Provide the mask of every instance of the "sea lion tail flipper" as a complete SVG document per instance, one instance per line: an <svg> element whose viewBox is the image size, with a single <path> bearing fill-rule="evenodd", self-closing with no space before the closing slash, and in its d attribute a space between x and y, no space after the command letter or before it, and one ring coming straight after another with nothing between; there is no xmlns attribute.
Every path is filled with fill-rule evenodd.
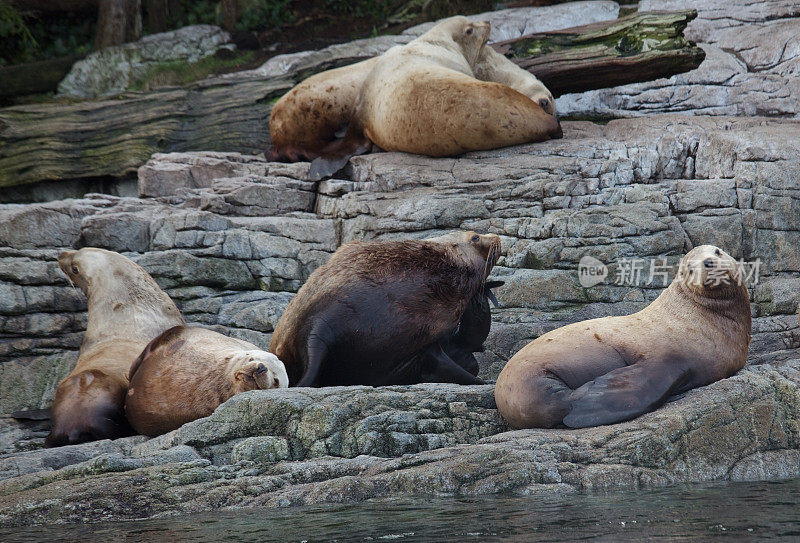
<svg viewBox="0 0 800 543"><path fill-rule="evenodd" d="M442 348L441 344L438 342L428 348L426 356L431 359L430 370L422 373L422 382L447 383L453 383L465 385L485 384L485 382L454 362Z"/></svg>
<svg viewBox="0 0 800 543"><path fill-rule="evenodd" d="M51 411L50 407L45 409L35 409L23 410L10 413L8 417L18 420L31 420L35 421L42 420L47 420L51 419Z"/></svg>
<svg viewBox="0 0 800 543"><path fill-rule="evenodd" d="M343 139L337 140L328 145L320 155L311 162L311 166L309 172L309 181L318 181L326 177L330 177L344 168L352 157L367 153L371 147L371 143L367 138L356 133L348 132L348 135Z"/></svg>
<svg viewBox="0 0 800 543"><path fill-rule="evenodd" d="M582 428L626 421L648 412L662 405L669 397L686 389L691 379L691 369L687 359L680 357L659 357L659 360L644 360L635 364L613 370L574 390L570 397L572 409L562 421L567 427Z"/></svg>

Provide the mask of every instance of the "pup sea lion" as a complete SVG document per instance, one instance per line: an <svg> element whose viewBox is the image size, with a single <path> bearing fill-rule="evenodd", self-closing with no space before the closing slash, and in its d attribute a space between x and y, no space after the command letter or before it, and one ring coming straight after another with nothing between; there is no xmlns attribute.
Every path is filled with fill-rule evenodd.
<svg viewBox="0 0 800 543"><path fill-rule="evenodd" d="M552 93L546 87L536 76L516 64L490 46L486 46L482 48L474 68L474 75L477 79L488 82L494 82L511 88L526 96L536 103L548 114L555 116L555 105Z"/></svg>
<svg viewBox="0 0 800 543"><path fill-rule="evenodd" d="M473 232L458 232L426 240L383 242L352 242L340 247L327 263L316 270L295 296L277 324L269 348L285 363L291 385L297 386L319 386L359 384L377 386L428 381L474 384L481 382L442 352L439 342L455 330L469 302L480 290L500 254L500 241L497 235L479 235Z"/></svg>
<svg viewBox="0 0 800 543"><path fill-rule="evenodd" d="M513 356L501 373L496 383L495 398L501 414L515 428L552 427L562 423L575 428L609 424L630 419L659 407L670 397L733 375L745 365L750 338L751 322L749 295L735 260L717 247L706 245L693 249L682 259L677 277L648 307L632 315L594 319L565 326L542 335Z"/></svg>
<svg viewBox="0 0 800 543"><path fill-rule="evenodd" d="M49 447L129 435L131 430L124 416L123 405L128 384L127 374L133 361L150 340L165 330L184 322L177 308L167 294L163 292L145 270L120 254L98 248L84 248L77 251L64 251L57 260L61 269L75 286L79 287L88 298L88 323L76 366L67 378L58 385L52 410L52 429L45 441Z"/></svg>
<svg viewBox="0 0 800 543"><path fill-rule="evenodd" d="M156 436L175 429L188 422L210 415L217 407L235 394L250 390L288 387L288 377L283 364L275 355L261 350L252 343L229 337L207 329L182 325L167 330L149 343L130 367L130 383L125 402L125 412L130 423L137 432L150 436Z"/></svg>

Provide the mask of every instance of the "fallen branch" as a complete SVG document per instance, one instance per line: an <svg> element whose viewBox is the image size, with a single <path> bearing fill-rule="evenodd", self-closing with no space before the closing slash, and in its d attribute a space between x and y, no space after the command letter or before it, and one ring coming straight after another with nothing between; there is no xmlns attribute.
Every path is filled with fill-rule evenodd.
<svg viewBox="0 0 800 543"><path fill-rule="evenodd" d="M556 31L534 34L513 40L492 44L495 48L538 77L555 96L567 93L580 92L631 83L648 81L688 71L699 66L705 57L704 51L683 37L683 32L689 22L697 16L696 10L674 12L641 12L624 18Z"/></svg>

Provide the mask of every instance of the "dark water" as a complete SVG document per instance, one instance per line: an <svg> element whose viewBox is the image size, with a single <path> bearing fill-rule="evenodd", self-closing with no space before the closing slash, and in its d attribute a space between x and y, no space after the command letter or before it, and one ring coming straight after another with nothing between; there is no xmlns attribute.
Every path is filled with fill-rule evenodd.
<svg viewBox="0 0 800 543"><path fill-rule="evenodd" d="M247 542L352 541L400 542L421 541L504 541L527 542L602 541L710 541L800 541L800 480L772 483L743 483L709 486L678 487L653 491L553 497L494 497L474 499L424 499L368 502L359 504L218 512L158 520L0 530L0 538L4 543L61 541L190 542L226 541Z"/></svg>

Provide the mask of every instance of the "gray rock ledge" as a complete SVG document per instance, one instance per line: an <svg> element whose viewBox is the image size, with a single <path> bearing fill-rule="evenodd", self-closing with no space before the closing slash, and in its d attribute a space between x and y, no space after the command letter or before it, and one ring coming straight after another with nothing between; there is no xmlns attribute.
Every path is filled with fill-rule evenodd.
<svg viewBox="0 0 800 543"><path fill-rule="evenodd" d="M423 385L377 389L358 387L250 392L232 398L209 417L153 440L137 437L2 456L3 479L0 483L0 526L134 519L229 508L356 502L372 498L423 495L475 496L500 493L527 494L645 488L702 481L783 479L800 476L800 356L789 351L770 364L750 366L733 377L694 391L658 410L630 422L592 429L506 431L493 406L492 386Z"/></svg>

